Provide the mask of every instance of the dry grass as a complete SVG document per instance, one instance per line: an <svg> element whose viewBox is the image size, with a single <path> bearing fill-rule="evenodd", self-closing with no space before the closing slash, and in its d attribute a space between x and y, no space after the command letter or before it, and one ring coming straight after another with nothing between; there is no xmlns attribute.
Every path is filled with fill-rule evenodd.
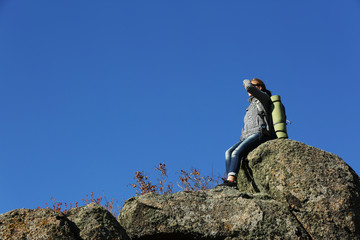
<svg viewBox="0 0 360 240"><path fill-rule="evenodd" d="M149 177L144 174L144 171L136 171L134 178L136 182L129 185L135 190L137 196L152 192L163 194L174 193L174 184L168 181L168 177L166 165L165 163L160 163L155 168L155 172L159 175L158 182L154 185ZM121 209L121 208L116 199L113 196L110 201L107 200L103 191L103 196L95 197L92 191L90 195L86 193L86 197L82 199L82 203L74 202L76 203L68 203L58 202L55 198L51 197L52 205L51 207L47 202L45 207L61 212L65 213L69 210L80 206L84 206L90 203L95 203L100 205L106 209L116 217L117 217ZM200 170L194 168L189 172L184 170L180 170L179 182L177 184L179 190L186 191L197 191L206 190L211 188L220 181L220 177L201 176Z"/></svg>

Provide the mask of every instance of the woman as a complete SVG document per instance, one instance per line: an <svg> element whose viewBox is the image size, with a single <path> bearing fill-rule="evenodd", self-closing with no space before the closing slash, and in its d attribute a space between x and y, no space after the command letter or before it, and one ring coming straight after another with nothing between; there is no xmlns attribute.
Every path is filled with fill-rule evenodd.
<svg viewBox="0 0 360 240"><path fill-rule="evenodd" d="M250 81L246 79L243 82L244 86L250 97L249 102L250 104L246 110L246 113L244 119L244 125L241 136L240 141L225 152L227 180L226 179L223 184L217 186L227 186L237 188L237 183L236 181L240 166L241 160L245 158L248 153L264 142L271 139L271 118L266 118L271 111L271 92L266 89L264 82L259 79L255 78Z"/></svg>

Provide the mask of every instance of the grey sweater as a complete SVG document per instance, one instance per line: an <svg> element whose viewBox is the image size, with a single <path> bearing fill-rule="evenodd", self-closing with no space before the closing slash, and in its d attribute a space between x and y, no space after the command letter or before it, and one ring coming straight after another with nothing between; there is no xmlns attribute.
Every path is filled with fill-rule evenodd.
<svg viewBox="0 0 360 240"><path fill-rule="evenodd" d="M269 95L253 86L250 81L246 79L243 81L246 91L252 94L249 100L250 104L246 110L246 113L244 119L244 125L241 136L241 140L245 139L251 135L256 133L260 133L268 128L265 119L265 112L270 113L271 104L271 100ZM259 101L262 106L260 110L258 106Z"/></svg>

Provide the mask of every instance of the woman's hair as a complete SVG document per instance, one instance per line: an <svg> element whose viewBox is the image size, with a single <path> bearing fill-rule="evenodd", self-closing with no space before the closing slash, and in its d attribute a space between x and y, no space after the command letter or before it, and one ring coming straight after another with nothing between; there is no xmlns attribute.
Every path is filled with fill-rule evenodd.
<svg viewBox="0 0 360 240"><path fill-rule="evenodd" d="M257 78L253 78L251 81L251 83L253 83L255 85L262 86L262 91L266 92L269 96L273 96L272 95L271 91L267 90L264 82L261 80Z"/></svg>

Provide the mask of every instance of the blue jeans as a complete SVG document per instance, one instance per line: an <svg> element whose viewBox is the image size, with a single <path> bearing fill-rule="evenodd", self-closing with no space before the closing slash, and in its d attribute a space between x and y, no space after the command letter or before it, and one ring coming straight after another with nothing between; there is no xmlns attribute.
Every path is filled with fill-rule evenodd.
<svg viewBox="0 0 360 240"><path fill-rule="evenodd" d="M241 161L248 155L248 153L254 149L262 143L268 140L267 136L264 136L266 135L260 133L256 133L237 143L227 150L225 154L226 172L228 176L237 176L238 171L239 173L240 165Z"/></svg>

